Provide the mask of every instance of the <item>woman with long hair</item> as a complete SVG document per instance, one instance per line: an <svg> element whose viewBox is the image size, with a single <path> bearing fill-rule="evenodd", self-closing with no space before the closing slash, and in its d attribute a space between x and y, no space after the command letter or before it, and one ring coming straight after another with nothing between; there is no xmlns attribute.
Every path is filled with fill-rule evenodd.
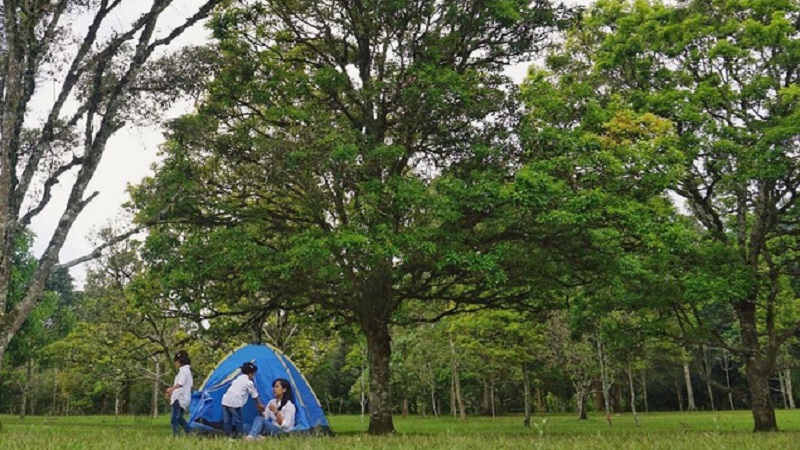
<svg viewBox="0 0 800 450"><path fill-rule="evenodd" d="M292 388L288 380L280 378L275 380L272 386L273 394L274 398L270 400L266 408L261 416L256 417L250 430L245 439L256 439L263 438L264 435L271 436L279 436L290 432L294 429L295 425L296 408L293 402Z"/></svg>

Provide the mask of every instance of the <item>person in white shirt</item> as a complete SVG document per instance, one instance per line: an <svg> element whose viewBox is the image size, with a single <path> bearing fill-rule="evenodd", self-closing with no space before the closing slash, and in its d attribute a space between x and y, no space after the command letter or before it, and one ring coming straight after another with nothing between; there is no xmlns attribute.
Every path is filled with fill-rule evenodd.
<svg viewBox="0 0 800 450"><path fill-rule="evenodd" d="M264 437L261 435L276 436L284 435L294 430L295 426L296 408L292 401L293 398L291 385L288 380L282 379L276 379L273 385L273 394L274 398L270 400L262 416L256 417L250 430L245 439L259 439Z"/></svg>
<svg viewBox="0 0 800 450"><path fill-rule="evenodd" d="M178 371L175 377L173 385L166 389L165 394L170 397L171 413L171 424L174 436L179 436L181 428L188 434L191 432L191 428L183 416L186 411L188 411L191 399L191 391L193 384L193 379L190 366L190 358L186 351L182 350L177 352L174 358L174 363Z"/></svg>
<svg viewBox="0 0 800 450"><path fill-rule="evenodd" d="M252 397L256 401L258 410L262 412L265 408L258 397L258 393L253 382L254 376L258 369L252 362L245 362L241 368L241 374L234 380L222 399L223 415L223 431L226 436L231 436L233 428L239 434L243 433L241 410L243 406L247 403L248 397Z"/></svg>

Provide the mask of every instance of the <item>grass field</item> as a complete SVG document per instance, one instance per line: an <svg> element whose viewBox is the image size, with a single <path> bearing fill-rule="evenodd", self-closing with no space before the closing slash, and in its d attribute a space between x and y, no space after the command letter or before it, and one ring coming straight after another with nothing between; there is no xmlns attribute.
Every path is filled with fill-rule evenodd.
<svg viewBox="0 0 800 450"><path fill-rule="evenodd" d="M531 428L522 427L522 417L482 418L469 418L465 421L448 418L439 419L414 417L394 419L398 435L383 437L364 436L366 425L356 416L334 416L329 418L337 437L329 438L307 438L295 437L252 442L237 440L189 438L172 439L167 417L156 419L129 417L31 417L22 420L9 416L0 416L0 449L29 450L62 449L232 449L239 448L360 450L365 449L457 449L480 450L513 449L553 449L598 450L649 449L691 450L702 449L800 449L800 411L778 411L780 433L757 434L750 432L752 424L749 412L691 413L657 413L640 415L640 427L635 427L630 415L616 416L610 428L599 414L582 423L571 416L553 415L535 417Z"/></svg>

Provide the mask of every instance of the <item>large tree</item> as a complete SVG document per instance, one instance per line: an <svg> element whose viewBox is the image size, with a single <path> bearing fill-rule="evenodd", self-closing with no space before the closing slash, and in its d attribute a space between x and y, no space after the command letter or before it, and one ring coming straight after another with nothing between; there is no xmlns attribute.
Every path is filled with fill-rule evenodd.
<svg viewBox="0 0 800 450"><path fill-rule="evenodd" d="M160 20L174 0L135 1L131 0L4 0L0 6L0 110L0 257L0 359L11 341L40 299L49 275L58 262L58 255L75 221L82 211L98 194L87 191L110 137L134 117L144 92L158 92L162 101L178 84L139 83L139 74L148 73L152 82L171 74L173 81L185 77L185 73L148 68L147 63L188 28L206 17L221 0L199 1L197 10L173 26L165 26ZM55 186L76 174L68 189L68 198L52 235L38 237L48 242L34 273L22 290L22 298L12 306L10 302L12 285L11 279L15 239L51 202ZM44 106L31 100L45 87L55 86L53 102L42 109L44 120L39 122L31 111ZM122 9L143 12L126 26L120 24L117 14ZM62 265L68 267L89 259L80 258ZM72 26L77 22L88 24L82 31ZM105 29L121 25L110 34Z"/></svg>
<svg viewBox="0 0 800 450"><path fill-rule="evenodd" d="M796 294L787 278L796 276L797 204L799 174L798 149L800 107L797 84L800 75L799 2L791 0L745 2L718 0L680 2L669 6L658 3L602 1L589 11L560 50L548 61L555 77L568 94L567 111L580 105L619 102L640 113L651 113L670 120L680 136L676 144L683 157L684 176L671 188L691 213L695 229L666 236L654 270L661 272L659 287L661 303L648 302L645 306L675 312L682 329L680 338L727 350L743 361L756 432L777 430L769 383L784 345L800 328L794 315ZM723 330L735 330L739 335L733 342L723 337Z"/></svg>
<svg viewBox="0 0 800 450"><path fill-rule="evenodd" d="M224 58L203 110L174 124L166 161L153 183L146 183L143 192L155 191L163 202L149 201L150 214L161 209L170 198L175 199L175 217L194 217L199 224L238 227L229 243L252 257L237 263L248 271L232 271L231 277L254 273L252 255L262 255L255 277L264 281L264 304L292 300L314 305L360 327L368 340L370 371L370 433L393 432L389 383L390 342L389 325L407 300L445 300L490 303L484 294L506 278L500 263L505 249L486 239L499 233L497 227L478 225L491 215L501 194L501 181L510 177L520 154L508 130L513 126L513 87L502 69L542 45L553 14L548 5L517 1L414 1L275 1L235 2L212 22ZM164 239L162 234L150 242L179 244L187 239ZM221 242L213 237L195 238L196 242ZM528 287L506 294L521 298Z"/></svg>

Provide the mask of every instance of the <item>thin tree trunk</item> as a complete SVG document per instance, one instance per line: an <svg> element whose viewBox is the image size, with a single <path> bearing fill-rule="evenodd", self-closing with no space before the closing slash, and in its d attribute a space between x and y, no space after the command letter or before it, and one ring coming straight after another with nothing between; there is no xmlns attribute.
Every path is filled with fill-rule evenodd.
<svg viewBox="0 0 800 450"><path fill-rule="evenodd" d="M540 385L539 387L537 382L536 391L537 412L541 413L545 413L547 408L546 407L543 397L541 386Z"/></svg>
<svg viewBox="0 0 800 450"><path fill-rule="evenodd" d="M488 381L484 380L483 387L483 397L482 408L481 414L488 416L491 412L490 398Z"/></svg>
<svg viewBox="0 0 800 450"><path fill-rule="evenodd" d="M633 371L631 365L629 364L627 369L629 382L630 394L630 406L631 410L634 420L636 426L639 427L639 419L638 414L636 408L636 400L634 380Z"/></svg>
<svg viewBox="0 0 800 450"><path fill-rule="evenodd" d="M407 398L403 398L401 409L403 419L407 418L409 411L409 407L408 400Z"/></svg>
<svg viewBox="0 0 800 450"><path fill-rule="evenodd" d="M678 399L679 411L683 412L684 410L683 396L682 393L683 389L678 379L676 379L675 382L675 386L677 394Z"/></svg>
<svg viewBox="0 0 800 450"><path fill-rule="evenodd" d="M702 348L702 355L703 369L705 377L705 383L707 387L710 404L712 411L716 411L715 401L713 392L712 381L713 366L708 356L708 350L704 345Z"/></svg>
<svg viewBox="0 0 800 450"><path fill-rule="evenodd" d="M19 419L25 419L28 407L29 391L32 377L33 369L31 359L26 364L26 376L24 384L22 385L22 389L21 404L19 414Z"/></svg>
<svg viewBox="0 0 800 450"><path fill-rule="evenodd" d="M530 381L528 372L527 368L523 366L523 383L524 387L523 391L524 401L524 415L525 413L524 423L528 426L530 426L530 418L531 414L530 401Z"/></svg>
<svg viewBox="0 0 800 450"><path fill-rule="evenodd" d="M431 399L433 411L435 417L439 417L440 411L441 413L441 408L437 405L436 398L436 380L434 371L431 364L428 362L427 367L430 377L430 383Z"/></svg>
<svg viewBox="0 0 800 450"><path fill-rule="evenodd" d="M793 410L796 408L793 392L791 373L791 369L787 368L785 371L784 379L786 384L786 390L790 409Z"/></svg>
<svg viewBox="0 0 800 450"><path fill-rule="evenodd" d="M114 408L114 412L115 418L118 418L120 409L120 395L121 389L119 388L118 387L115 391Z"/></svg>
<svg viewBox="0 0 800 450"><path fill-rule="evenodd" d="M643 400L646 414L647 413L649 413L648 396L647 384L646 375L646 370L642 370L641 373L641 384L642 388Z"/></svg>
<svg viewBox="0 0 800 450"><path fill-rule="evenodd" d="M52 415L57 415L58 413L57 405L58 393L58 368L55 368L54 371L53 381L54 381L52 406L51 409Z"/></svg>
<svg viewBox="0 0 800 450"><path fill-rule="evenodd" d="M490 402L492 417L496 417L495 398L495 383L493 379L490 383Z"/></svg>
<svg viewBox="0 0 800 450"><path fill-rule="evenodd" d="M730 363L730 358L726 350L723 357L723 362L724 366L722 367L724 371L726 376L726 380L727 392L728 397L731 411L735 411L734 401L731 389L730 376L730 370L732 370L732 367Z"/></svg>
<svg viewBox="0 0 800 450"><path fill-rule="evenodd" d="M460 416L461 420L466 419L466 413L465 406L462 394L460 379L456 357L456 351L455 344L451 333L449 342L451 350L451 361L453 376L454 377L455 391Z"/></svg>
<svg viewBox="0 0 800 450"><path fill-rule="evenodd" d="M161 375L160 370L161 367L157 357L155 359L155 372L153 384L152 400L151 409L151 417L155 419L158 417L159 411L159 396L160 392L159 385Z"/></svg>
<svg viewBox="0 0 800 450"><path fill-rule="evenodd" d="M365 387L366 379L366 353L367 351L365 347L363 350L362 365L362 369L360 385L360 394L361 416L361 421L363 422L366 412L367 401L366 398L366 385Z"/></svg>
<svg viewBox="0 0 800 450"><path fill-rule="evenodd" d="M716 409L713 390L712 385L710 381L706 382L709 397L710 401L710 404L712 411L716 411Z"/></svg>
<svg viewBox="0 0 800 450"><path fill-rule="evenodd" d="M451 384L450 407L451 415L455 418L457 415L456 399L455 388L455 382L454 375L455 374L451 373Z"/></svg>
<svg viewBox="0 0 800 450"><path fill-rule="evenodd" d="M786 388L784 380L784 376L782 371L778 371L778 376L781 394L781 396L783 403L784 409L789 409L788 399L787 394Z"/></svg>
<svg viewBox="0 0 800 450"><path fill-rule="evenodd" d="M604 403L606 415L606 419L609 425L611 424L611 420L610 393L612 385L606 363L604 350L599 329L596 333L596 340L602 387L603 391Z"/></svg>
<svg viewBox="0 0 800 450"><path fill-rule="evenodd" d="M692 383L691 378L690 367L688 361L684 360L683 365L685 383L686 387L687 397L687 411L695 411L696 409Z"/></svg>
<svg viewBox="0 0 800 450"><path fill-rule="evenodd" d="M438 417L439 415L437 408L436 401L435 393L432 388L431 393L431 399L432 409L435 417Z"/></svg>

